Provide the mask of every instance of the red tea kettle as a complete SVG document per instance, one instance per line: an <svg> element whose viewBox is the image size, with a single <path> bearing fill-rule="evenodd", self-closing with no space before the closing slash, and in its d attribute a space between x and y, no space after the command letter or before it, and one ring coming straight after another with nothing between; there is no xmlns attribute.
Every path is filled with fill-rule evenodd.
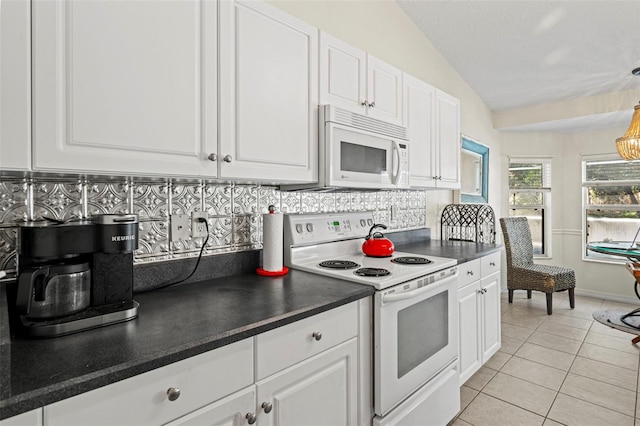
<svg viewBox="0 0 640 426"><path fill-rule="evenodd" d="M365 255L373 257L388 257L392 255L394 251L394 244L380 232L372 232L377 228L388 229L384 224L374 224L371 228L362 246L362 250Z"/></svg>

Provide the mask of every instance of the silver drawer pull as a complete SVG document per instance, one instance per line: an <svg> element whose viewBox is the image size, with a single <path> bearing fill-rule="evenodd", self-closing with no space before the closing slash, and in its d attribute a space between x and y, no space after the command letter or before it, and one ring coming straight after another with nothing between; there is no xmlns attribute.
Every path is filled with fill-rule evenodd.
<svg viewBox="0 0 640 426"><path fill-rule="evenodd" d="M494 262L490 262L490 266L496 266L496 263Z"/></svg>
<svg viewBox="0 0 640 426"><path fill-rule="evenodd" d="M265 413L269 413L272 411L273 407L273 406L271 403L267 402L263 402L261 405L262 408Z"/></svg>
<svg viewBox="0 0 640 426"><path fill-rule="evenodd" d="M314 332L313 331L312 336L316 341L320 341L322 338L322 333L320 332Z"/></svg>
<svg viewBox="0 0 640 426"><path fill-rule="evenodd" d="M167 394L169 401L176 401L180 396L181 392L179 388L172 387L167 390Z"/></svg>
<svg viewBox="0 0 640 426"><path fill-rule="evenodd" d="M245 417L246 419L248 424L253 424L256 422L257 418L257 416L253 413L247 413Z"/></svg>
<svg viewBox="0 0 640 426"><path fill-rule="evenodd" d="M474 274L474 272L472 271L467 271L467 275L473 276Z"/></svg>

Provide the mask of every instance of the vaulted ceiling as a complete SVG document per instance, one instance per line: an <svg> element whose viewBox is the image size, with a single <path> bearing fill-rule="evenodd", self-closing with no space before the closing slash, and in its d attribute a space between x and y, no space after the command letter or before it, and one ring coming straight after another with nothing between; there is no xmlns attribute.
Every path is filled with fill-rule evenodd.
<svg viewBox="0 0 640 426"><path fill-rule="evenodd" d="M494 112L494 126L499 129L524 131L537 130L569 132L628 126L635 105L640 101L640 78L631 74L632 69L640 67L640 0L584 0L580 1L558 0L537 1L523 0L498 1L472 0L396 0L400 7Z"/></svg>

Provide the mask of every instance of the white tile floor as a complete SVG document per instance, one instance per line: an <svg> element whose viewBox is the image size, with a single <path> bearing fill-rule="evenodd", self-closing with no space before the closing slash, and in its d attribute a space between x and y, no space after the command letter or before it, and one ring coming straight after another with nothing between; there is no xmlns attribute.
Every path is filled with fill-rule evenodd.
<svg viewBox="0 0 640 426"><path fill-rule="evenodd" d="M531 300L526 300L526 291L515 291L513 304L508 304L506 293L502 298L502 348L474 375L461 387L461 411L450 426L574 425L579 426L640 426L640 400L638 392L640 345L632 345L631 340L635 335L610 328L593 320L592 312L607 308L631 310L639 306L591 298L576 296L576 309L570 309L567 292L554 293L553 315L547 316L544 293L534 292Z"/></svg>

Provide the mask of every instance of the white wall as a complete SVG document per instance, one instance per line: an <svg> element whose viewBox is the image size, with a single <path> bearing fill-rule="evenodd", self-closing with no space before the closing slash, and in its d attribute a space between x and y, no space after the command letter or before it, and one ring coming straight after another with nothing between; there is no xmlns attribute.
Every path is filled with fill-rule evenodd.
<svg viewBox="0 0 640 426"><path fill-rule="evenodd" d="M581 162L583 156L609 154L616 154L615 139L625 132L625 128L566 134L550 133L523 133L501 132L503 174L508 174L508 157L525 156L552 157L552 259L544 263L567 266L575 269L577 282L576 293L638 303L633 291L633 280L622 265L582 260L583 227ZM507 216L507 197L501 211L501 216ZM503 195L508 192L508 184L505 179L502 187Z"/></svg>
<svg viewBox="0 0 640 426"><path fill-rule="evenodd" d="M489 202L496 211L500 204L499 178L500 162L500 146L498 133L493 129L491 112L478 96L410 20L393 0L340 0L336 1L318 0L269 0L272 4L328 33L345 41L460 99L461 103L461 133L490 146ZM454 200L452 191L437 190L428 192L427 224L438 236L440 231L439 219L443 208Z"/></svg>

